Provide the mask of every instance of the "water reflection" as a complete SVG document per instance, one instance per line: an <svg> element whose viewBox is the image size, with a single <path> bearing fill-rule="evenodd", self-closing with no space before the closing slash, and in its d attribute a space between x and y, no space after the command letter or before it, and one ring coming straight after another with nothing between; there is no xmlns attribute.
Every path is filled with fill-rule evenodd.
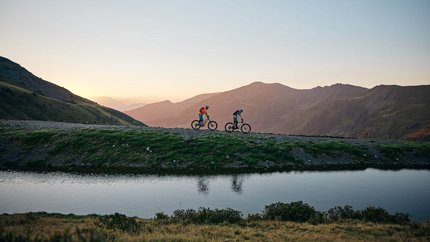
<svg viewBox="0 0 430 242"><path fill-rule="evenodd" d="M243 176L235 175L232 176L231 186L231 190L236 193L241 194L242 194L243 190L242 188L243 184L244 178Z"/></svg>
<svg viewBox="0 0 430 242"><path fill-rule="evenodd" d="M244 176L242 175L234 175L230 177L230 181L231 179L230 190L234 192L234 193L241 194L243 193L243 188ZM203 176L199 176L197 179L197 190L199 194L208 195L210 192L210 177Z"/></svg>
<svg viewBox="0 0 430 242"><path fill-rule="evenodd" d="M199 177L197 181L197 190L199 194L208 195L209 193L209 179L205 177Z"/></svg>

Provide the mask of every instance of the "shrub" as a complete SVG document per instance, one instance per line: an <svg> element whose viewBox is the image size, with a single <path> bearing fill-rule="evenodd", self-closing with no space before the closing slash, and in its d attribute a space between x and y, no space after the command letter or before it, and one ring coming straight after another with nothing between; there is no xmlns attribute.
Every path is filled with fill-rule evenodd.
<svg viewBox="0 0 430 242"><path fill-rule="evenodd" d="M242 221L242 215L240 211L234 210L230 208L224 209L217 209L213 210L208 208L200 208L196 211L192 209L184 210L175 210L172 217L172 221L180 222L200 224L210 224L231 223L237 223Z"/></svg>
<svg viewBox="0 0 430 242"><path fill-rule="evenodd" d="M325 212L321 212L317 211L313 214L312 214L308 221L308 222L312 224L316 224L327 223L327 218L326 220L327 214Z"/></svg>
<svg viewBox="0 0 430 242"><path fill-rule="evenodd" d="M378 207L376 207L370 206L365 209L361 211L361 219L365 221L377 223L387 223L402 224L411 223L410 219L409 214L405 213L396 213L393 215L389 214L385 209Z"/></svg>
<svg viewBox="0 0 430 242"><path fill-rule="evenodd" d="M97 222L96 221L96 225L103 228L112 229L116 229L121 230L124 232L138 232L140 229L140 225L136 220L136 218L134 218L128 217L122 214L116 213L115 214L109 215L100 216Z"/></svg>
<svg viewBox="0 0 430 242"><path fill-rule="evenodd" d="M309 220L315 213L315 209L307 204L301 201L297 201L299 202L283 203L279 202L268 205L265 206L264 214L263 216L265 219L274 220L290 221L299 222L305 222Z"/></svg>
<svg viewBox="0 0 430 242"><path fill-rule="evenodd" d="M378 223L378 222L381 223L389 222L390 220L390 215L385 209L378 207L369 206L361 212L361 216L364 221L366 221Z"/></svg>
<svg viewBox="0 0 430 242"><path fill-rule="evenodd" d="M170 217L162 212L158 212L160 213L156 213L155 218L156 220L163 221L167 221L169 218Z"/></svg>
<svg viewBox="0 0 430 242"><path fill-rule="evenodd" d="M360 212L358 211L354 211L352 207L353 206L346 205L343 207L337 206L328 210L326 215L327 217L327 222L334 222L344 220L360 219Z"/></svg>
<svg viewBox="0 0 430 242"><path fill-rule="evenodd" d="M410 215L406 213L395 213L395 214L391 216L391 222L395 224L409 224L411 222Z"/></svg>

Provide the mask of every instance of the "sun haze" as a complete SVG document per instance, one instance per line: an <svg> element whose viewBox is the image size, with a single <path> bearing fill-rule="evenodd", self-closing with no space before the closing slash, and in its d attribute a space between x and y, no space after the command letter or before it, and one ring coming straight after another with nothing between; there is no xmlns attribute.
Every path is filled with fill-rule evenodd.
<svg viewBox="0 0 430 242"><path fill-rule="evenodd" d="M430 84L430 0L372 0L350 1L337 0L319 1L227 1L64 1L0 0L0 54L22 65L35 74L85 97L104 96L130 98L140 97L146 102L167 99L178 101L196 94L228 90L256 81L277 82L296 88L309 88L341 82L367 87L383 84L412 85Z"/></svg>

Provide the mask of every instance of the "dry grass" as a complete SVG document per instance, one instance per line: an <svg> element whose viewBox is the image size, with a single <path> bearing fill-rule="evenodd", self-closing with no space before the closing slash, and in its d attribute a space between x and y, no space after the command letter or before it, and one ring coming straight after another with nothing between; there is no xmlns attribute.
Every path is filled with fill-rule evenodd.
<svg viewBox="0 0 430 242"><path fill-rule="evenodd" d="M2 235L1 240L8 240L20 238L27 240L33 240L38 239L44 241L54 240L67 241L97 240L102 241L108 240L131 241L346 241L424 241L430 241L430 224L426 223L414 225L395 225L364 223L350 223L313 225L306 223L301 223L270 221L249 222L245 224L208 225L187 225L178 223L170 224L165 224L155 220L137 219L141 225L140 232L132 233L98 227L95 223L98 218L87 216L57 216L53 215L35 216L28 216L28 214L16 214L14 215L0 215L0 231Z"/></svg>

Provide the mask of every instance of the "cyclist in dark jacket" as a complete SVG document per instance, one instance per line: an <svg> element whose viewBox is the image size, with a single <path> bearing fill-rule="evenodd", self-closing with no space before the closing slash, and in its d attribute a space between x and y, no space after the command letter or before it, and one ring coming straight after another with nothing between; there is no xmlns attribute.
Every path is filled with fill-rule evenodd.
<svg viewBox="0 0 430 242"><path fill-rule="evenodd" d="M241 116L241 115L243 111L243 109L239 109L241 110L236 110L233 114L234 128L237 129L238 129L238 117L240 117L241 118L241 122L243 122L243 118Z"/></svg>

